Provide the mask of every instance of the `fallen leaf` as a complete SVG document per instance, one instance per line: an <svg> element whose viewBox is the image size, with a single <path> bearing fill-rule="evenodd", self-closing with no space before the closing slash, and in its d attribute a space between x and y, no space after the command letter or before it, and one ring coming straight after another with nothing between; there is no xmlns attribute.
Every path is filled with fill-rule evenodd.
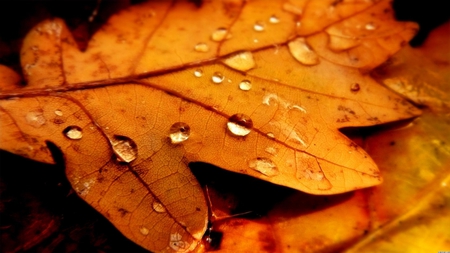
<svg viewBox="0 0 450 253"><path fill-rule="evenodd" d="M334 4L324 0L319 6L328 5L327 12L318 12L314 4L304 6L299 3L265 2L216 1L198 6L189 2L149 2L131 7L113 16L92 38L85 52L81 52L62 20L47 20L37 25L25 38L20 58L27 86L14 88L19 76L9 70L2 70L0 80L5 80L0 95L2 133L0 144L2 149L43 162L52 163L52 157L46 146L51 141L65 153L66 173L75 191L114 224L125 236L152 251L189 251L195 248L206 230L207 208L201 188L187 167L188 162L200 161L313 194L336 194L379 184L381 180L377 166L364 150L338 131L344 127L367 126L417 116L420 111L378 84L364 73L383 62L400 48L415 32L416 24L394 21L389 1ZM303 23L320 21L320 25L302 27ZM305 17L296 12L299 8L304 9Z"/></svg>

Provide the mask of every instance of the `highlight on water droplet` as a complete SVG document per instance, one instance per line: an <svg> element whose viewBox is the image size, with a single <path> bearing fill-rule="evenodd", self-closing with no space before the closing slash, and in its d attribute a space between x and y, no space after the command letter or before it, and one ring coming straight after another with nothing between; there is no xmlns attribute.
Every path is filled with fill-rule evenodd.
<svg viewBox="0 0 450 253"><path fill-rule="evenodd" d="M263 22L259 21L257 22L253 25L253 27L254 31L261 32L265 30L265 24Z"/></svg>
<svg viewBox="0 0 450 253"><path fill-rule="evenodd" d="M225 77L224 76L221 72L215 72L212 77L211 79L213 83L218 84L222 83L223 82Z"/></svg>
<svg viewBox="0 0 450 253"><path fill-rule="evenodd" d="M59 116L63 116L63 112L60 110L58 109L54 111L55 115Z"/></svg>
<svg viewBox="0 0 450 253"><path fill-rule="evenodd" d="M250 168L255 170L266 176L271 177L278 175L279 173L278 169L274 162L268 158L263 157L259 157L251 160L247 163Z"/></svg>
<svg viewBox="0 0 450 253"><path fill-rule="evenodd" d="M166 212L166 208L162 205L162 203L155 201L154 203L153 201L152 207L154 211L158 213L162 213Z"/></svg>
<svg viewBox="0 0 450 253"><path fill-rule="evenodd" d="M141 226L139 230L142 235L148 235L149 233L149 229L143 226Z"/></svg>
<svg viewBox="0 0 450 253"><path fill-rule="evenodd" d="M360 90L360 86L359 83L355 83L351 84L350 90L353 92L355 92L355 93L359 91Z"/></svg>
<svg viewBox="0 0 450 253"><path fill-rule="evenodd" d="M114 153L116 156L117 161L122 162L129 163L133 161L137 158L137 152L138 152L136 143L130 138L126 136L118 135L114 135L110 140L111 145Z"/></svg>
<svg viewBox="0 0 450 253"><path fill-rule="evenodd" d="M194 72L194 76L197 77L202 77L203 75L203 71L200 69L196 69Z"/></svg>
<svg viewBox="0 0 450 253"><path fill-rule="evenodd" d="M288 43L289 50L291 54L296 60L305 65L312 66L310 65L315 65L319 63L319 58L318 56L307 44L304 37L300 37Z"/></svg>
<svg viewBox="0 0 450 253"><path fill-rule="evenodd" d="M228 120L227 124L227 128L229 132L236 136L246 136L250 133L252 128L253 128L253 123L250 117L244 114L240 113L231 116Z"/></svg>
<svg viewBox="0 0 450 253"><path fill-rule="evenodd" d="M279 18L275 15L273 15L269 18L269 22L273 24L276 24L280 22Z"/></svg>
<svg viewBox="0 0 450 253"><path fill-rule="evenodd" d="M256 65L253 56L252 52L248 51L245 51L238 53L231 56L223 60L223 63L232 68L238 70L243 71L247 71L255 67Z"/></svg>
<svg viewBox="0 0 450 253"><path fill-rule="evenodd" d="M37 110L39 111L32 111L28 112L25 116L26 122L30 125L36 128L38 128L44 124L45 124L46 120L41 110Z"/></svg>
<svg viewBox="0 0 450 253"><path fill-rule="evenodd" d="M218 42L222 41L231 37L231 35L229 34L227 29L223 27L221 27L217 29L211 34L211 39L214 41Z"/></svg>
<svg viewBox="0 0 450 253"><path fill-rule="evenodd" d="M205 43L199 43L194 46L194 50L198 52L205 52L209 51L209 48L207 44Z"/></svg>
<svg viewBox="0 0 450 253"><path fill-rule="evenodd" d="M376 29L377 28L375 24L372 22L368 22L370 23L365 24L364 28L367 30L370 30L371 31Z"/></svg>
<svg viewBox="0 0 450 253"><path fill-rule="evenodd" d="M189 138L190 134L190 126L187 124L183 122L175 122L170 128L169 133L169 137L171 141L172 144L177 144L181 143L185 141Z"/></svg>
<svg viewBox="0 0 450 253"><path fill-rule="evenodd" d="M244 91L249 91L252 87L252 85L250 81L248 80L244 80L240 82L239 85L239 89L240 89Z"/></svg>
<svg viewBox="0 0 450 253"><path fill-rule="evenodd" d="M72 125L67 127L63 130L63 134L69 139L74 140L78 140L82 138L83 137L82 130L80 127Z"/></svg>
<svg viewBox="0 0 450 253"><path fill-rule="evenodd" d="M272 132L268 132L267 134L266 132L267 137L271 138L272 139L276 138L275 137L275 136Z"/></svg>

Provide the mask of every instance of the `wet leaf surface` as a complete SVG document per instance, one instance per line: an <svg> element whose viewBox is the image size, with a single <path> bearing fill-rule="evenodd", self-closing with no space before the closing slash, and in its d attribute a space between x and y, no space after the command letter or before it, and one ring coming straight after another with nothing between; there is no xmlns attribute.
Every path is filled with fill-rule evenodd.
<svg viewBox="0 0 450 253"><path fill-rule="evenodd" d="M63 152L67 176L75 192L108 219L127 237L149 250L161 252L184 252L196 248L206 229L208 214L207 199L213 207L218 204L205 197L199 184L186 165L191 162L203 162L280 185L265 184L263 192L253 192L264 197L272 190L284 197L256 212L253 207L236 209L235 213L251 211L264 217L254 220L239 218L228 220L214 220L213 227L223 233L222 250L244 249L256 243L265 251L341 249L353 243L368 231L367 204L361 204L367 197L365 192L343 193L382 183L378 167L365 151L338 131L344 127L368 126L418 116L420 111L397 95L380 86L366 73L383 62L402 47L416 31L416 24L395 21L388 1L373 2L335 3L324 1L286 3L259 1L245 3L230 1L196 4L181 2L147 2L133 6L114 15L92 36L85 51L81 51L63 21L59 19L44 20L29 32L22 45L21 62L25 87L17 86L22 77L4 66L1 70L1 149L43 162L52 163L53 159L47 146L50 142ZM312 221L327 217L335 222L316 234L315 222L304 223L307 216ZM307 227L315 238L298 244L298 226ZM284 189L283 186L319 195L340 194L332 197L316 196ZM234 237L243 234L246 244L237 245ZM342 224L345 219L337 219L345 212L353 222ZM343 226L341 235L337 237L331 227ZM285 210L296 202L305 202L301 207ZM223 215L230 215L231 209L223 211ZM267 226L271 227L272 234L267 234ZM214 187L206 194L214 194Z"/></svg>

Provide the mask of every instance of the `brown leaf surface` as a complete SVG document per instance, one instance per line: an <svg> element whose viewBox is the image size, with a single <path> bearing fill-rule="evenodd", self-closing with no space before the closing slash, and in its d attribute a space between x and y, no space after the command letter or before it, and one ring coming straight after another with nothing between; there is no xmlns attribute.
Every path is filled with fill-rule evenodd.
<svg viewBox="0 0 450 253"><path fill-rule="evenodd" d="M39 161L51 163L52 158L45 144L52 141L65 153L66 172L76 192L112 222L127 237L153 251L187 251L196 247L206 228L207 208L201 189L186 165L192 161L200 161L313 194L336 194L379 184L381 180L377 166L365 151L337 130L342 127L365 126L414 117L420 113L417 109L379 85L364 73L383 62L412 36L416 28L414 24L394 21L389 1L370 3L365 1L332 5L326 1L290 3L262 1L243 3L238 1L206 2L199 8L189 2L150 2L131 7L115 15L93 36L85 52L80 52L63 21L58 19L44 21L36 26L25 38L21 53L21 60L26 86L17 88L18 75L3 67L0 73L1 87L1 148ZM249 115L254 125L247 136L234 136L226 127L230 117L236 114ZM167 137L174 122L186 122L190 128L190 138L177 146ZM247 92L238 87L244 79L253 85ZM315 4L329 6L326 13ZM304 8L304 15L299 16L298 9Z"/></svg>

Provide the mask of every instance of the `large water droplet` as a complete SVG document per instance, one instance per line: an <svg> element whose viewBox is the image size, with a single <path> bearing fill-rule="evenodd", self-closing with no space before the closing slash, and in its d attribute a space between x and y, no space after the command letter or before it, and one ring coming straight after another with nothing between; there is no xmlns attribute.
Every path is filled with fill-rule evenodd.
<svg viewBox="0 0 450 253"><path fill-rule="evenodd" d="M159 202L155 202L157 201L153 202L152 207L155 212L162 213L166 212L166 208Z"/></svg>
<svg viewBox="0 0 450 253"><path fill-rule="evenodd" d="M190 246L190 245L187 241L183 241L182 239L182 235L181 235L178 233L173 233L175 234L171 234L170 237L169 245L174 251L179 252L187 252L187 250Z"/></svg>
<svg viewBox="0 0 450 253"><path fill-rule="evenodd" d="M194 76L197 77L202 77L203 75L203 71L200 69L196 69L194 72Z"/></svg>
<svg viewBox="0 0 450 253"><path fill-rule="evenodd" d="M194 50L198 52L207 52L209 49L208 45L204 43L199 43L194 46Z"/></svg>
<svg viewBox="0 0 450 253"><path fill-rule="evenodd" d="M252 87L252 85L250 81L248 80L244 80L240 82L239 87L241 90L246 91L250 90Z"/></svg>
<svg viewBox="0 0 450 253"><path fill-rule="evenodd" d="M285 2L282 7L284 11L286 11L296 15L299 15L299 17L302 13L302 9L299 7L289 2Z"/></svg>
<svg viewBox="0 0 450 253"><path fill-rule="evenodd" d="M110 142L112 146L114 154L115 154L118 161L120 162L124 162L129 163L133 161L137 158L137 146L135 142L130 138L125 136L118 135L114 135L112 139L110 139Z"/></svg>
<svg viewBox="0 0 450 253"><path fill-rule="evenodd" d="M240 113L232 115L228 120L227 125L228 130L234 135L237 136L245 136L249 134L250 133L253 126L253 123L250 117L244 114Z"/></svg>
<svg viewBox="0 0 450 253"><path fill-rule="evenodd" d="M249 161L248 163L249 167L261 173L266 176L271 177L278 175L279 172L277 167L273 161L267 158L261 157L257 158Z"/></svg>
<svg viewBox="0 0 450 253"><path fill-rule="evenodd" d="M63 134L68 138L72 140L77 140L81 139L83 135L82 133L82 129L80 127L76 126L68 126L63 130Z"/></svg>
<svg viewBox="0 0 450 253"><path fill-rule="evenodd" d="M27 113L25 117L28 124L36 128L38 128L44 124L45 124L46 120L44 116L42 111L31 111Z"/></svg>
<svg viewBox="0 0 450 253"><path fill-rule="evenodd" d="M366 30L370 30L371 31L376 29L377 28L375 24L371 22L368 23L364 26Z"/></svg>
<svg viewBox="0 0 450 253"><path fill-rule="evenodd" d="M253 27L254 31L261 32L265 30L265 24L261 22L256 22Z"/></svg>
<svg viewBox="0 0 450 253"><path fill-rule="evenodd" d="M288 46L291 53L294 58L301 63L305 65L315 65L319 63L319 58L317 54L306 44L305 38L301 37L294 40L288 43Z"/></svg>
<svg viewBox="0 0 450 253"><path fill-rule="evenodd" d="M255 67L256 65L254 60L253 55L250 51L245 51L233 55L229 57L222 61L226 64L226 65L234 69L242 71L246 71L251 69Z"/></svg>
<svg viewBox="0 0 450 253"><path fill-rule="evenodd" d="M139 228L141 234L144 235L148 235L149 233L149 229L143 226L141 228L140 226L140 230Z"/></svg>
<svg viewBox="0 0 450 253"><path fill-rule="evenodd" d="M215 72L212 77L211 79L213 83L218 84L222 83L225 77L224 76L221 72Z"/></svg>
<svg viewBox="0 0 450 253"><path fill-rule="evenodd" d="M273 15L269 18L269 22L273 24L276 24L280 22L279 18L275 15Z"/></svg>
<svg viewBox="0 0 450 253"><path fill-rule="evenodd" d="M211 35L211 39L214 41L219 42L224 40L225 39L230 37L231 36L226 28L221 27L214 31Z"/></svg>
<svg viewBox="0 0 450 253"><path fill-rule="evenodd" d="M176 144L186 141L189 138L190 134L190 129L189 125L183 122L175 122L171 127L169 131L169 137L171 141L171 143Z"/></svg>

